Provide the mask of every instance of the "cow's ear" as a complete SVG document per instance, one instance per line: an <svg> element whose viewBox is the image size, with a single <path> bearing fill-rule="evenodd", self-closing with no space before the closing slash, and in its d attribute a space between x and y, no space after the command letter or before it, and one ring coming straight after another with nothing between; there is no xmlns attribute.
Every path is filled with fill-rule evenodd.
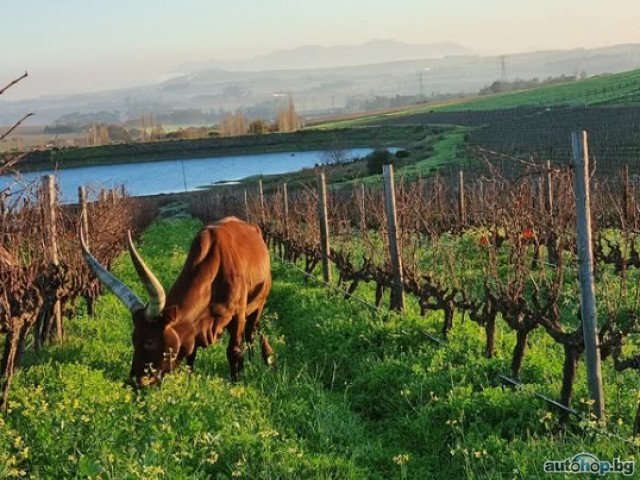
<svg viewBox="0 0 640 480"><path fill-rule="evenodd" d="M173 306L166 307L163 311L160 317L160 323L164 326L169 325L175 322L177 322L178 318L178 306L172 305Z"/></svg>

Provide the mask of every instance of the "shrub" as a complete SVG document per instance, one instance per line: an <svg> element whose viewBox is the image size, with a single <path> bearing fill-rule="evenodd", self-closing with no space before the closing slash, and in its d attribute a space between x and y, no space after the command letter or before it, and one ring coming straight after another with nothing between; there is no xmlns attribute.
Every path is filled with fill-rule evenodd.
<svg viewBox="0 0 640 480"><path fill-rule="evenodd" d="M367 171L369 175L380 174L382 173L383 165L392 163L393 156L388 150L384 149L379 149L374 151L365 157L367 164Z"/></svg>

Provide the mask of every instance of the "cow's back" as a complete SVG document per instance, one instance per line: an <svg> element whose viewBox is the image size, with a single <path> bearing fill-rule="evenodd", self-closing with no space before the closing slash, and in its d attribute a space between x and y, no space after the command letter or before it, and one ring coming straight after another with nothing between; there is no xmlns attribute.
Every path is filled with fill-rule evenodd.
<svg viewBox="0 0 640 480"><path fill-rule="evenodd" d="M168 296L168 302L180 303L185 311L190 309L192 321L208 304L234 302L241 300L233 297L239 290L247 293L246 301L252 311L258 302L260 308L265 301L271 285L271 278L269 253L259 228L233 217L227 217L219 222L203 227L193 240L184 266Z"/></svg>
<svg viewBox="0 0 640 480"><path fill-rule="evenodd" d="M222 303L227 302L234 303L233 292L242 293L242 298L236 300L243 304L246 300L246 308L247 314L262 308L269 292L271 285L270 259L268 250L259 227L242 221L234 217L228 217L212 225L208 226L204 229L211 237L212 244L219 254L220 260L219 272L213 282L212 301Z"/></svg>

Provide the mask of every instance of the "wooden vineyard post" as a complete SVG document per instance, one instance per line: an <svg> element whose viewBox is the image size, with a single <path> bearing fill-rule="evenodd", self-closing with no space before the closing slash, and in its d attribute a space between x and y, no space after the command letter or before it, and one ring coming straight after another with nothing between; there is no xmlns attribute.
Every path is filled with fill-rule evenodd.
<svg viewBox="0 0 640 480"><path fill-rule="evenodd" d="M629 167L627 163L623 169L622 173L623 189L622 196L623 194L623 216L626 229L627 228L635 228L634 223L634 211L635 209L633 192L629 176Z"/></svg>
<svg viewBox="0 0 640 480"><path fill-rule="evenodd" d="M227 193L226 191L221 194L222 201L221 199L222 207L223 217L227 217L228 216L227 199Z"/></svg>
<svg viewBox="0 0 640 480"><path fill-rule="evenodd" d="M50 251L52 264L57 267L60 265L58 252L57 233L57 228L56 224L57 220L57 202L55 186L55 179L53 175L48 175L44 177L44 188L47 205L48 220L47 239ZM61 341L63 336L62 323L62 316L60 300L55 300L53 307L53 319L56 330L56 340Z"/></svg>
<svg viewBox="0 0 640 480"><path fill-rule="evenodd" d="M366 214L366 198L365 187L364 183L360 183L360 188L359 210L360 216L360 229L363 234L367 231Z"/></svg>
<svg viewBox="0 0 640 480"><path fill-rule="evenodd" d="M390 309L398 311L403 311L405 307L402 268L402 261L399 249L397 234L397 221L393 167L392 165L388 164L383 166L384 187L385 199L385 210L387 218L389 237L389 250L393 279L393 284Z"/></svg>
<svg viewBox="0 0 640 480"><path fill-rule="evenodd" d="M284 232L285 238L288 238L289 233L288 222L289 213L288 190L287 184L285 181L283 184L283 192L284 214Z"/></svg>
<svg viewBox="0 0 640 480"><path fill-rule="evenodd" d="M86 196L86 190L84 186L80 186L78 189L78 198L80 210L81 226L87 246L88 248L90 245L88 224L88 216Z"/></svg>
<svg viewBox="0 0 640 480"><path fill-rule="evenodd" d="M0 218L2 221L2 225L5 225L5 221L7 214L6 202L7 196L7 192L3 192L1 193L0 194Z"/></svg>
<svg viewBox="0 0 640 480"><path fill-rule="evenodd" d="M540 175L537 179L537 188L536 192L537 196L536 201L537 199L537 204L534 206L541 212L547 212L546 203L546 196L545 179L545 175Z"/></svg>
<svg viewBox="0 0 640 480"><path fill-rule="evenodd" d="M248 223L249 222L251 221L250 214L248 198L247 190L245 188L244 190L244 203L245 215L245 219Z"/></svg>
<svg viewBox="0 0 640 480"><path fill-rule="evenodd" d="M264 225L265 221L265 211L264 196L263 183L261 177L258 181L259 198L260 206L260 220L262 225Z"/></svg>
<svg viewBox="0 0 640 480"><path fill-rule="evenodd" d="M215 200L214 202L216 210L216 216L220 216L221 208L221 197L219 193L216 193L215 196Z"/></svg>
<svg viewBox="0 0 640 480"><path fill-rule="evenodd" d="M589 183L589 165L587 133L583 131L571 133L572 151L572 163L574 171L574 187L576 197L579 269L581 304L581 314L585 347L587 372L590 396L594 403L594 413L599 421L604 422L605 413L597 323L593 269L593 259Z"/></svg>
<svg viewBox="0 0 640 480"><path fill-rule="evenodd" d="M320 244L322 256L322 266L323 278L325 282L331 282L332 278L330 265L329 262L330 249L329 240L329 233L327 207L326 188L325 174L320 172L318 179L318 194L319 198L318 207L320 234Z"/></svg>
<svg viewBox="0 0 640 480"><path fill-rule="evenodd" d="M436 208L438 213L444 218L445 212L445 197L444 199L445 194L442 180L440 177L436 177L435 181L434 190L436 197Z"/></svg>
<svg viewBox="0 0 640 480"><path fill-rule="evenodd" d="M458 180L458 207L459 219L460 223L464 226L466 225L466 209L465 200L464 177L464 172L460 169Z"/></svg>
<svg viewBox="0 0 640 480"><path fill-rule="evenodd" d="M88 220L89 216L86 191L85 185L78 188L78 200L80 209L79 216L81 224L80 227L86 244L88 248L90 247L89 222ZM95 307L96 297L100 288L99 283L95 290L94 288L84 294L84 297L87 303L87 311L90 316L95 315ZM122 191L124 196L125 193L123 184Z"/></svg>
<svg viewBox="0 0 640 480"><path fill-rule="evenodd" d="M551 162L547 160L546 165L546 207L549 214L553 214L553 190L552 175Z"/></svg>

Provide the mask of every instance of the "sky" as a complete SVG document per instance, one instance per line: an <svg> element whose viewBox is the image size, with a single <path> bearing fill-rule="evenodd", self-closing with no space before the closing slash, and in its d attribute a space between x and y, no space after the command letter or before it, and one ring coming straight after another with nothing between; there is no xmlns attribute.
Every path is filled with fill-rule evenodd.
<svg viewBox="0 0 640 480"><path fill-rule="evenodd" d="M16 100L46 95L99 91L158 82L182 63L247 58L277 50L307 45L357 45L375 39L390 39L407 43L456 42L480 55L498 55L537 50L597 47L640 42L640 0L323 0L314 2L285 0L254 1L244 0L0 0L0 88L27 70L30 76L1 96L1 100Z"/></svg>

